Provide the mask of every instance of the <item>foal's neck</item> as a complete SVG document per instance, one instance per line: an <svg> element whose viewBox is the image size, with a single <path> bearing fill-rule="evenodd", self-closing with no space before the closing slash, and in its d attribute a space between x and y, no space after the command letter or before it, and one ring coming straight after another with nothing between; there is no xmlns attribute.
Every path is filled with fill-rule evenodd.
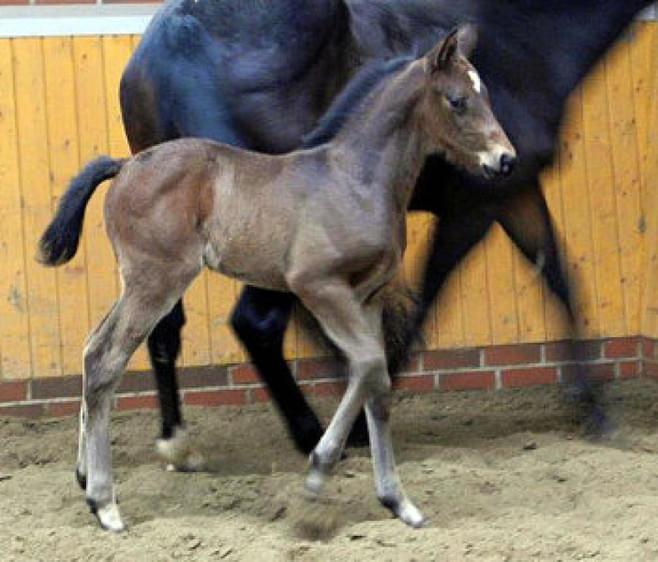
<svg viewBox="0 0 658 562"><path fill-rule="evenodd" d="M373 194L381 194L382 189L395 189L395 199L406 207L426 155L416 112L420 105L426 77L421 61L413 61L374 89L346 122L331 144L330 150L335 151L348 172L357 179L357 184Z"/></svg>

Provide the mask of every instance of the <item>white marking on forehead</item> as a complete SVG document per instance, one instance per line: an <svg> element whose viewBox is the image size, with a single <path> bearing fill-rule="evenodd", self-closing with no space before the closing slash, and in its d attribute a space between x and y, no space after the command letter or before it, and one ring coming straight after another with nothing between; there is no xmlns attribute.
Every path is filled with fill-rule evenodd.
<svg viewBox="0 0 658 562"><path fill-rule="evenodd" d="M472 81L474 90L479 94L481 91L481 80L478 74L475 70L468 70L468 75Z"/></svg>

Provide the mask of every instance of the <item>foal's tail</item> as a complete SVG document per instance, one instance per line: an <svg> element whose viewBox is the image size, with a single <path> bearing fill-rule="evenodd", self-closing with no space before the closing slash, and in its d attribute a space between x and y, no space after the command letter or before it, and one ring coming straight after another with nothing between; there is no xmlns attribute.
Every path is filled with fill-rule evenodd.
<svg viewBox="0 0 658 562"><path fill-rule="evenodd" d="M82 171L71 180L67 190L60 201L54 218L42 236L39 242L36 260L41 263L48 266L56 266L66 263L74 257L78 247L86 207L97 186L105 180L115 177L119 172L127 159L113 159L107 156L100 156L86 165Z"/></svg>

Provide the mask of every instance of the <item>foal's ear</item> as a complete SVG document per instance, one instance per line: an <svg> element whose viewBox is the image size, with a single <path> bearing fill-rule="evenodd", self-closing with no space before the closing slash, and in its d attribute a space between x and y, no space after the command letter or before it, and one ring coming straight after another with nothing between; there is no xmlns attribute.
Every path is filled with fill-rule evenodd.
<svg viewBox="0 0 658 562"><path fill-rule="evenodd" d="M468 58L470 57L477 43L477 32L475 26L471 24L463 24L450 31L446 37L433 48L426 56L426 70L433 72L447 68L458 54Z"/></svg>

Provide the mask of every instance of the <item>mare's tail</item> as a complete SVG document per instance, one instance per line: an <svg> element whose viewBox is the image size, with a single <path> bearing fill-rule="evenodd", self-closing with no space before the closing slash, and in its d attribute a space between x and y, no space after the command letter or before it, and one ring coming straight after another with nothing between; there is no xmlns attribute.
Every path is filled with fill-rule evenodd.
<svg viewBox="0 0 658 562"><path fill-rule="evenodd" d="M56 266L66 263L74 257L78 247L86 207L97 186L105 180L115 177L119 172L127 159L113 159L107 156L100 156L86 165L80 173L72 179L65 193L59 203L55 216L40 239L36 259L40 263L49 266Z"/></svg>

